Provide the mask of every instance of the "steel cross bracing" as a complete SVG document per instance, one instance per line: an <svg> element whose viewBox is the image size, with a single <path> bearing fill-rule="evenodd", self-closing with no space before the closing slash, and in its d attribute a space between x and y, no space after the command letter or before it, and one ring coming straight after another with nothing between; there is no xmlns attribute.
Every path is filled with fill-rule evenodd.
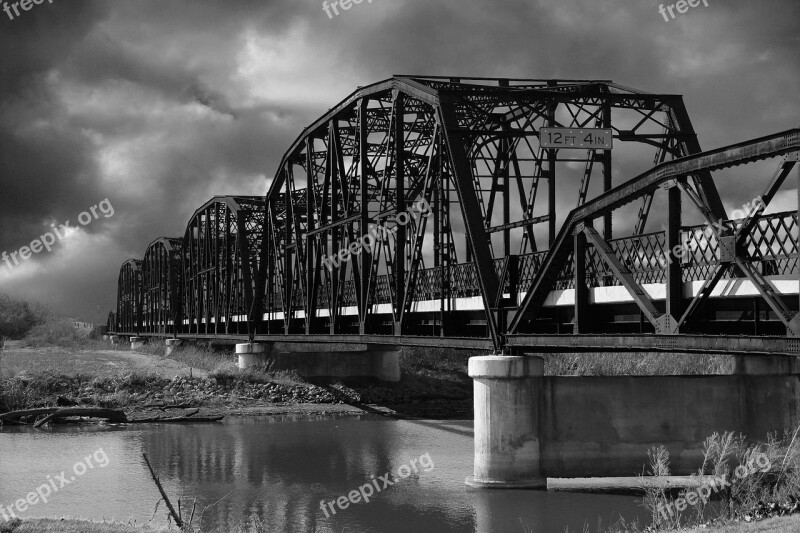
<svg viewBox="0 0 800 533"><path fill-rule="evenodd" d="M121 267L118 280L116 323L115 331L123 331L138 334L141 328L142 296L142 260L128 259Z"/></svg>
<svg viewBox="0 0 800 533"><path fill-rule="evenodd" d="M606 80L531 80L397 76L359 89L303 131L282 158L265 198L217 197L194 214L181 245L182 317L168 317L164 305L145 301L146 330L184 334L335 337L370 336L455 338L482 337L499 350L521 335L588 333L725 333L718 315L746 317L755 334L797 335L797 298L774 284L775 275L798 280L796 212L763 215L763 208L745 220L729 221L710 172L744 163L788 155L761 194L768 205L795 165L797 130L702 154L681 96L644 93ZM615 150L553 150L538 145L541 127L612 129ZM664 231L646 233L651 207L662 189L667 199ZM720 280L746 280L753 289L748 298L724 299L718 288ZM695 211L716 229L705 237L683 223L682 214ZM683 259L662 264L665 251L688 239L696 241ZM598 288L621 289L626 297L610 303L597 298ZM633 202L641 202L634 222L614 212ZM652 161L657 166L626 182L632 168L646 169ZM655 298L650 292L659 283L667 296ZM144 282L158 295L160 283ZM567 214L558 205L578 206ZM120 324L123 313L109 319Z"/></svg>
<svg viewBox="0 0 800 533"><path fill-rule="evenodd" d="M182 286L182 277L183 271L181 264L182 239L161 237L152 242L148 247L145 253L142 268L142 292L143 296L142 311L142 326L141 331L145 333L177 333L180 329L181 322Z"/></svg>
<svg viewBox="0 0 800 533"><path fill-rule="evenodd" d="M264 225L264 201L262 197L215 197L195 212L188 225L182 243L182 269L183 275L182 320L181 331L189 333L248 334L252 319L260 313L260 304L263 300L263 285L256 284L263 261L262 256Z"/></svg>

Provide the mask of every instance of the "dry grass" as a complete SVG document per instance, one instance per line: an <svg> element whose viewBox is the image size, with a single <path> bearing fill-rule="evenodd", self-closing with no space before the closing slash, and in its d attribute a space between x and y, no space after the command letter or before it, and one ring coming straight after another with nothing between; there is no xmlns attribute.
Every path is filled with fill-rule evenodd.
<svg viewBox="0 0 800 533"><path fill-rule="evenodd" d="M700 500L682 512L659 512L659 509L675 508L672 504L685 494L669 495L664 490L648 485L646 476L641 479L645 493L643 504L651 513L654 527L658 530L680 530L707 524L711 519L726 524L751 513L762 503L782 503L797 495L800 488L800 443L797 439L800 426L794 432L787 431L782 436L770 435L765 443L748 443L743 436L727 432L721 434L715 433L704 442L704 461L695 475L727 479L731 484L721 490L709 490L713 503ZM650 449L647 474L651 476L669 476L669 455L663 447Z"/></svg>
<svg viewBox="0 0 800 533"><path fill-rule="evenodd" d="M733 358L723 355L682 354L655 352L606 352L592 353L559 353L541 354L545 361L545 374L553 376L580 376L705 375L732 374L733 369ZM482 350L462 350L443 348L403 348L401 359L401 369L404 374L418 374L425 375L446 373L467 375L468 358L487 354Z"/></svg>
<svg viewBox="0 0 800 533"><path fill-rule="evenodd" d="M566 353L545 355L545 375L567 376L574 375L578 376L667 375L706 375L731 374L733 370L733 359L725 355L716 355L650 352L602 352L600 353Z"/></svg>
<svg viewBox="0 0 800 533"><path fill-rule="evenodd" d="M147 528L114 522L100 522L77 520L35 519L24 520L19 526L13 528L6 525L8 532L19 533L131 533L164 532L169 530L166 528ZM0 533L6 533L1 523L0 525Z"/></svg>

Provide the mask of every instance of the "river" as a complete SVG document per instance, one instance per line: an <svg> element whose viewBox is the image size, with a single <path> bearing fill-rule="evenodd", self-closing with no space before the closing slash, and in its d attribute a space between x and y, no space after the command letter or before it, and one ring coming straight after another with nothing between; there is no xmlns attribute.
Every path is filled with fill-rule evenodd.
<svg viewBox="0 0 800 533"><path fill-rule="evenodd" d="M591 532L621 516L646 520L647 515L636 497L522 490L474 490L463 482L472 471L472 421L397 420L374 415L340 417L292 416L230 418L219 424L57 427L45 431L11 427L0 430L0 506L7 508L51 479L49 501L32 504L20 517L62 517L118 520L140 524L166 522L163 503L153 518L159 495L141 455L146 453L174 504L179 498L185 518L196 500L194 524L202 523L203 529L227 531L240 524L260 521L266 531L355 533L362 532L464 532L509 533L582 531L587 523ZM350 504L346 497L361 486L362 490Z"/></svg>

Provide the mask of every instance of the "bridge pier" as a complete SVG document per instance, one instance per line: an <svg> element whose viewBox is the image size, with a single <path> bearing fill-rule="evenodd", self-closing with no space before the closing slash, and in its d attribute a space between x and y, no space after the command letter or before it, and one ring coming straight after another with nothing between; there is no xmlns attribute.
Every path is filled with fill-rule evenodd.
<svg viewBox="0 0 800 533"><path fill-rule="evenodd" d="M242 343L236 345L235 352L238 357L238 365L239 369L243 370L253 366L263 365L267 363L272 350L272 345L263 343Z"/></svg>
<svg viewBox="0 0 800 533"><path fill-rule="evenodd" d="M795 356L767 355L734 355L734 367L733 374L738 375L785 374L800 374L800 362Z"/></svg>
<svg viewBox="0 0 800 533"><path fill-rule="evenodd" d="M467 479L467 484L477 488L546 488L546 478L542 475L541 462L540 422L539 412L544 390L544 359L536 356L483 356L470 358L468 366L469 375L474 381L474 475Z"/></svg>
<svg viewBox="0 0 800 533"><path fill-rule="evenodd" d="M165 349L165 356L168 357L174 352L176 348L180 346L182 342L180 339L166 339L165 344L166 348Z"/></svg>
<svg viewBox="0 0 800 533"><path fill-rule="evenodd" d="M270 363L270 370L296 370L301 377L308 378L377 379L381 381L395 382L400 381L400 369L399 362L400 348L392 346L374 345L367 345L365 349L347 348L343 349L331 348L324 351L307 351L307 346L297 346L293 343L254 343L236 345L236 353L239 357L239 368L244 369L254 366Z"/></svg>

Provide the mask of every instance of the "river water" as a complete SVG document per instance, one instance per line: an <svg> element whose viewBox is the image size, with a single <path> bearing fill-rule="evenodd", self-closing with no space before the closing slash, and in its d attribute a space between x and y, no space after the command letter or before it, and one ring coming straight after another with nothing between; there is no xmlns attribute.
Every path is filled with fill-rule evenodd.
<svg viewBox="0 0 800 533"><path fill-rule="evenodd" d="M287 416L231 418L219 424L64 427L42 430L9 427L0 431L0 506L6 508L52 479L49 502L31 504L21 517L62 517L122 520L140 524L166 522L163 503L153 517L159 495L141 455L146 453L174 504L180 499L184 517L196 498L195 525L201 522L205 531L216 528L226 531L242 523L261 521L267 531L356 533L361 532L473 532L509 533L581 531L587 523L591 531L620 517L647 519L636 497L519 490L476 490L465 486L464 479L472 473L472 421L397 420L371 415L360 417ZM348 503L346 509L324 505L369 483L376 488L369 502ZM387 486L378 478L392 473ZM397 474L411 474L400 480Z"/></svg>

